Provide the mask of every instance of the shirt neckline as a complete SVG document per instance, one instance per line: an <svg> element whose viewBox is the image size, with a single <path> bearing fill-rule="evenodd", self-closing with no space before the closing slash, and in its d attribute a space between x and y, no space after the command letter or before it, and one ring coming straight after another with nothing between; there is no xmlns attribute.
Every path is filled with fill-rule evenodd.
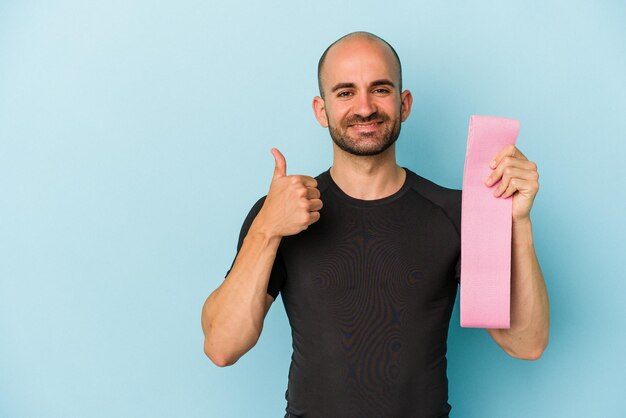
<svg viewBox="0 0 626 418"><path fill-rule="evenodd" d="M361 207L370 207L379 206L391 203L397 200L406 194L412 185L412 172L405 167L401 167L405 170L406 175L404 182L400 189L391 195L378 199L367 200L355 198L345 193L334 181L330 173L330 168L323 173L326 182L333 193L343 200L353 205Z"/></svg>

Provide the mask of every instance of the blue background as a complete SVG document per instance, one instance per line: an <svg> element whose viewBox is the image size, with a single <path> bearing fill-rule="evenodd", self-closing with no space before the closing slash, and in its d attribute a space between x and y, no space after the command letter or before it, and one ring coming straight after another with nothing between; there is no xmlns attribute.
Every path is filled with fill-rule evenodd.
<svg viewBox="0 0 626 418"><path fill-rule="evenodd" d="M537 363L509 359L482 330L458 328L458 310L454 310L449 341L450 400L454 417L615 417L624 410L626 333L625 281L623 271L625 221L624 177L626 92L626 5L618 1L523 1L358 2L128 1L87 2L69 1L0 1L0 417L282 417L291 345L287 320L280 300L271 308L260 342L234 366L220 370L203 355L200 310L207 295L220 284L234 256L239 227L252 204L267 191L273 168L272 145L286 154L289 173L317 174L331 166L331 140L314 119L310 101L316 93L316 63L321 52L335 39L356 29L374 32L394 45L403 61L405 86L412 91L416 103L398 142L398 162L445 186L461 188L468 119L472 113L520 118L519 148L539 166L541 188L532 211L536 247L551 297L552 330L549 348Z"/></svg>

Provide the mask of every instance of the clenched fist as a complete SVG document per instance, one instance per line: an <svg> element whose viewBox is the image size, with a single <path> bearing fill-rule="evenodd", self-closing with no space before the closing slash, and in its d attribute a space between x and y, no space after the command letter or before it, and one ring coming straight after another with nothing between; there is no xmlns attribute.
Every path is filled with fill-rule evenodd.
<svg viewBox="0 0 626 418"><path fill-rule="evenodd" d="M306 229L313 223L319 220L322 203L316 180L310 176L300 175L286 175L286 161L279 149L273 148L272 153L275 159L275 168L269 191L263 206L253 223L253 227L264 232L270 236L282 237L297 234Z"/></svg>

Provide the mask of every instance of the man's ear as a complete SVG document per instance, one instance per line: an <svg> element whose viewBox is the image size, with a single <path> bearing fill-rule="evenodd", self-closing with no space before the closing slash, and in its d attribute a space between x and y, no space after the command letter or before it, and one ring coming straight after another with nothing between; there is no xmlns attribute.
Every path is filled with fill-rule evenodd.
<svg viewBox="0 0 626 418"><path fill-rule="evenodd" d="M328 126L328 121L325 109L325 104L324 100L320 96L316 96L313 100L313 103L312 103L315 116L318 122L322 127L327 128Z"/></svg>
<svg viewBox="0 0 626 418"><path fill-rule="evenodd" d="M402 92L401 97L401 121L404 122L408 117L411 111L412 103L413 101L411 92L408 90L406 90Z"/></svg>

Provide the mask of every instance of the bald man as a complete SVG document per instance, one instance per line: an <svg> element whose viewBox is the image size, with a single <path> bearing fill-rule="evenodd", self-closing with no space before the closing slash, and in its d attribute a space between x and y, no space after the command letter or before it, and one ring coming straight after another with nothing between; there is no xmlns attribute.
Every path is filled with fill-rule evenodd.
<svg viewBox="0 0 626 418"><path fill-rule="evenodd" d="M286 394L286 417L448 417L450 410L446 369L446 347L448 328L459 281L461 191L441 187L396 163L395 142L412 108L412 93L402 89L401 62L390 44L370 33L356 32L339 39L324 52L317 67L320 95L313 99L313 111L319 123L330 130L334 154L331 168L314 178L304 175L287 175L285 157L274 148L275 167L268 194L254 204L240 231L237 255L223 283L207 298L202 314L205 354L218 366L231 365L256 344L269 308L280 292L292 330L293 350ZM530 212L538 187L537 167L512 145L496 154L485 187L492 187L497 198L513 197L511 329L486 331L507 354L520 359L538 359L547 345L549 324L548 301L545 285L533 246Z"/></svg>

